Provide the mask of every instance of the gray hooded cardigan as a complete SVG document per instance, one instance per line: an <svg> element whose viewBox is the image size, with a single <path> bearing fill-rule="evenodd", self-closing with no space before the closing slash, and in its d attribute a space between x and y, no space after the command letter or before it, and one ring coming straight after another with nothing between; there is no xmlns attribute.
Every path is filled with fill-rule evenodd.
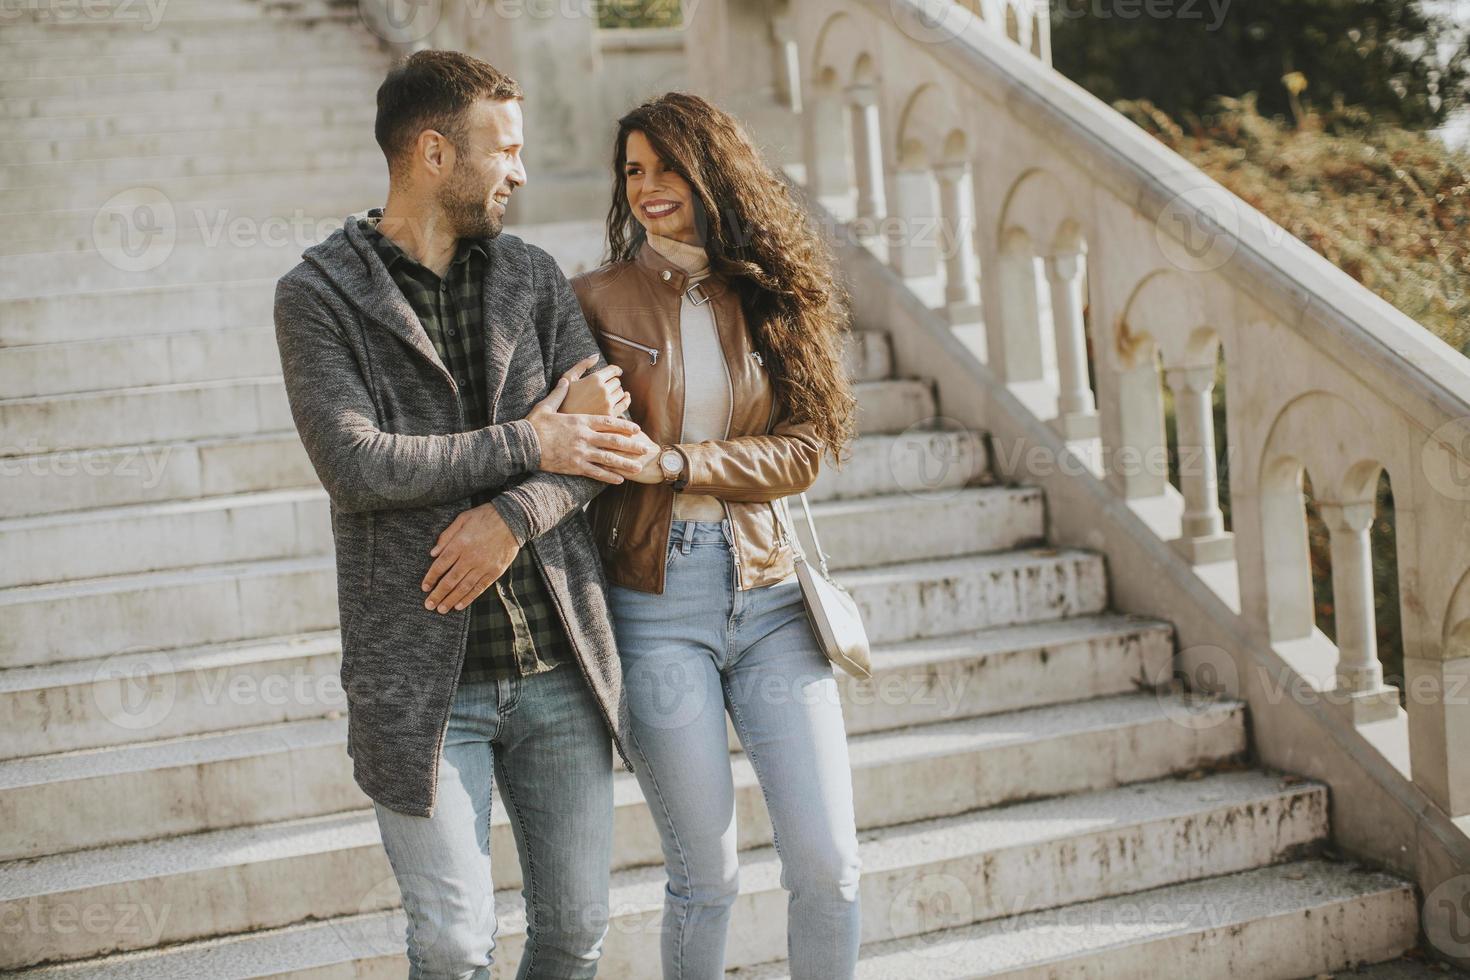
<svg viewBox="0 0 1470 980"><path fill-rule="evenodd" d="M435 540L479 488L500 489L493 503L516 537L538 557L583 673L626 768L627 708L607 605L605 578L582 506L607 485L597 480L539 472L539 442L526 416L565 369L599 351L565 276L548 253L508 233L485 241L491 257L482 295L490 426L466 430L452 376L353 215L278 282L275 297L275 330L291 413L312 465L329 496L335 546L342 647L341 677L348 703L348 744L355 780L370 798L393 810L427 817L433 812L441 746L464 652L469 609L441 614L426 609L421 585Z"/></svg>

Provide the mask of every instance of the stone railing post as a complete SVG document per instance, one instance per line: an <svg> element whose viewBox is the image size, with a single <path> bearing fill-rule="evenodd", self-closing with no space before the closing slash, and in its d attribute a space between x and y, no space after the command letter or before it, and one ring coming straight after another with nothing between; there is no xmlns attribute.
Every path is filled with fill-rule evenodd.
<svg viewBox="0 0 1470 980"><path fill-rule="evenodd" d="M1215 367L1210 365L1166 369L1166 382L1174 395L1178 444L1180 485L1185 507L1182 517L1181 536L1171 544L1194 565L1227 560L1233 557L1233 536L1226 531L1220 506L1212 395L1215 385Z"/></svg>
<svg viewBox="0 0 1470 980"><path fill-rule="evenodd" d="M879 223L887 211L883 178L883 159L878 105L879 95L876 85L864 83L850 86L847 90L848 103L852 111L854 153L857 188L856 220L864 237L877 233Z"/></svg>
<svg viewBox="0 0 1470 980"><path fill-rule="evenodd" d="M978 322L980 314L978 272L974 242L975 217L973 204L972 169L968 161L951 161L940 164L934 171L939 185L940 243L945 269L945 306L951 325Z"/></svg>
<svg viewBox="0 0 1470 980"><path fill-rule="evenodd" d="M1360 723L1393 717L1398 707L1397 689L1385 685L1377 650L1371 545L1369 533L1374 517L1374 501L1368 500L1346 503L1318 503L1319 512L1330 533L1330 544L1337 647L1339 658L1335 674L1337 693L1347 698L1355 722Z"/></svg>
<svg viewBox="0 0 1470 980"><path fill-rule="evenodd" d="M1058 410L1055 426L1066 439L1092 438L1099 434L1093 394L1089 385L1083 308L1084 281L1082 253L1074 252L1049 256L1045 261L1046 274L1049 285L1057 354L1058 384Z"/></svg>
<svg viewBox="0 0 1470 980"><path fill-rule="evenodd" d="M888 223L889 262L896 272L907 280L928 279L938 272L938 240L934 181L930 170L916 167L898 169L894 176L890 217L898 220Z"/></svg>

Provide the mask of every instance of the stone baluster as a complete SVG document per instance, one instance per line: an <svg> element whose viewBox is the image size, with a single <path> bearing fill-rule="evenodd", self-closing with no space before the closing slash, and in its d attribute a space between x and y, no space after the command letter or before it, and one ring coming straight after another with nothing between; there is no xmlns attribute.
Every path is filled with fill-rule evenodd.
<svg viewBox="0 0 1470 980"><path fill-rule="evenodd" d="M1166 370L1166 382L1174 395L1179 462L1180 487L1184 502L1180 536L1172 545L1192 563L1196 565L1231 559L1234 555L1233 536L1224 530L1223 514L1220 508L1212 394L1215 386L1216 370L1214 364L1172 368Z"/></svg>
<svg viewBox="0 0 1470 980"><path fill-rule="evenodd" d="M883 177L881 133L879 126L878 89L874 84L856 84L847 89L848 103L852 111L854 155L857 189L856 217L861 238L876 234L878 222L885 216L887 210Z"/></svg>
<svg viewBox="0 0 1470 980"><path fill-rule="evenodd" d="M1092 392L1089 386L1083 313L1084 278L1081 252L1051 255L1045 263L1050 292L1057 355L1058 389L1057 429L1067 439L1094 438L1098 433L1097 417Z"/></svg>
<svg viewBox="0 0 1470 980"><path fill-rule="evenodd" d="M1393 717L1398 707L1397 689L1385 685L1377 650L1370 530L1374 516L1374 501L1368 500L1348 503L1319 503L1319 512L1330 533L1330 543L1336 634L1339 657L1336 672L1336 693L1346 698L1356 724Z"/></svg>
<svg viewBox="0 0 1470 980"><path fill-rule="evenodd" d="M973 323L979 320L979 289L974 239L975 216L974 211L971 167L968 161L951 161L940 164L935 171L939 187L941 226L940 244L944 259L945 275L945 307L951 325Z"/></svg>

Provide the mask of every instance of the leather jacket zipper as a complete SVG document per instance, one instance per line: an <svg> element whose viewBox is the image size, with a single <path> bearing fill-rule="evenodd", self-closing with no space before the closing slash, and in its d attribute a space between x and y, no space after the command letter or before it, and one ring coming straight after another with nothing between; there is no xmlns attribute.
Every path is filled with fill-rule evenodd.
<svg viewBox="0 0 1470 980"><path fill-rule="evenodd" d="M649 356L651 365L656 365L661 351L657 348L650 347L608 332L603 330L601 334L611 340L644 352Z"/></svg>
<svg viewBox="0 0 1470 980"><path fill-rule="evenodd" d="M627 501L627 491L623 490L613 516L611 529L609 534L608 543L608 547L616 547L620 529L620 523L624 508Z"/></svg>

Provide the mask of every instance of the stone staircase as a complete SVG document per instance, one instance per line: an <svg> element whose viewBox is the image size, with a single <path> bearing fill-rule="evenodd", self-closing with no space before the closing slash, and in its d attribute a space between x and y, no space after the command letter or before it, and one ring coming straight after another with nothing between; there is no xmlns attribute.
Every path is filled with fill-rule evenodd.
<svg viewBox="0 0 1470 980"><path fill-rule="evenodd" d="M172 0L152 31L121 19L128 0L113 0L115 17L60 19L61 0L40 0L0 27L0 367L0 970L28 977L402 977L404 919L368 801L352 782L345 740L328 505L290 425L269 317L272 281L342 215L382 199L382 169L371 141L371 94L388 61L351 9L317 1ZM895 375L886 334L856 333L847 351L861 406L861 436L846 467L826 470L812 492L825 546L864 610L877 649L871 681L842 679L863 848L864 977L1304 977L1394 958L1416 944L1418 912L1413 886L1333 855L1324 785L1251 767L1243 704L1196 698L1171 686L1172 627L1109 609L1104 557L1047 546L1046 502L1038 489L994 483L983 437L945 426L931 384ZM653 976L663 879L656 833L633 777L617 774L614 909L601 975ZM728 950L740 977L783 976L785 898L759 787L733 739L743 883ZM496 805L492 838L500 926L497 975L511 977L525 937L518 866L504 811ZM600 232L588 225L516 229L574 263ZM138 242L96 233L113 211L170 244L155 266L139 269ZM264 236L307 206L309 230Z"/></svg>

